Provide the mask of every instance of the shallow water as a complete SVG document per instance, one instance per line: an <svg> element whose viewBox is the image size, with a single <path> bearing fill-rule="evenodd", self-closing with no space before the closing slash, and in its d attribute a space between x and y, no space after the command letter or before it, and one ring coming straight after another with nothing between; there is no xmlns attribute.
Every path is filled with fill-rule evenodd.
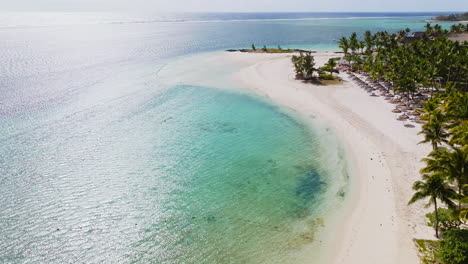
<svg viewBox="0 0 468 264"><path fill-rule="evenodd" d="M145 18L140 21L89 14L72 14L24 15L3 16L0 25L0 196L0 262L95 263L99 262L126 263L298 263L303 251L314 240L322 216L329 211L331 198L342 199L347 179L340 151L332 137L318 127L310 127L293 114L252 95L184 82L177 85L184 75L200 75L188 64L176 70L171 81L159 73L177 57L229 48L246 47L252 43L330 49L336 48L335 39L355 31L387 29L391 31L403 27L422 28L423 17L383 18L355 18L332 15L332 20L323 15L304 15L291 19L291 15L201 16L180 23L151 21ZM228 73L234 65L224 67L197 78Z"/></svg>
<svg viewBox="0 0 468 264"><path fill-rule="evenodd" d="M134 96L111 107L76 114L2 141L2 174L1 195L2 213L1 229L2 259L56 262L80 261L89 262L107 261L116 262L134 261L144 263L151 261L158 263L283 262L289 259L289 247L299 248L304 244L312 241L312 227L306 228L317 216L318 204L326 187L325 171L318 162L320 156L317 152L320 146L318 140L306 127L271 105L248 96L204 87L179 86L163 89L135 105L131 102Z"/></svg>

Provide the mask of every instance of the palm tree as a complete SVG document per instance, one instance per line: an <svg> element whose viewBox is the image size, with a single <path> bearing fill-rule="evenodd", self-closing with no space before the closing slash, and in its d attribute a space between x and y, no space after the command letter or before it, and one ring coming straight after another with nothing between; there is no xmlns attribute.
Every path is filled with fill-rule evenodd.
<svg viewBox="0 0 468 264"><path fill-rule="evenodd" d="M439 238L439 222L437 200L439 200L450 208L454 208L456 206L451 199L457 198L457 194L452 190L444 180L442 176L438 174L424 174L423 177L423 181L418 181L414 183L413 188L416 192L407 204L410 205L419 200L428 198L430 199L426 206L427 207L434 205L435 213L435 225L436 237Z"/></svg>
<svg viewBox="0 0 468 264"><path fill-rule="evenodd" d="M465 209L460 210L460 218L463 220L468 220L468 208L463 208ZM461 200L460 198L461 203L466 204L468 205L468 196L464 196ZM468 184L467 184L463 186L466 191L468 191Z"/></svg>
<svg viewBox="0 0 468 264"><path fill-rule="evenodd" d="M461 219L466 221L467 219L468 221L468 208L466 208L460 211L460 217ZM468 204L468 197L464 197L461 201L466 204Z"/></svg>
<svg viewBox="0 0 468 264"><path fill-rule="evenodd" d="M343 51L345 55L345 57L348 53L350 46L349 48L349 43L347 38L346 37L342 37L339 41L339 46Z"/></svg>
<svg viewBox="0 0 468 264"><path fill-rule="evenodd" d="M374 37L373 37L371 32L370 31L366 31L364 35L364 40L366 48L366 53L370 55L371 54L374 43Z"/></svg>
<svg viewBox="0 0 468 264"><path fill-rule="evenodd" d="M450 181L450 183L455 182L458 190L458 194L461 198L464 184L468 183L468 145L462 148L451 147L453 148L450 152L448 149L440 149L429 154L429 158L424 158L423 160L427 165L425 168L421 169L421 173L437 173L441 175L446 179ZM458 209L461 210L461 200L458 204Z"/></svg>
<svg viewBox="0 0 468 264"><path fill-rule="evenodd" d="M433 29L430 23L428 23L424 26L426 30L426 33L430 34L431 32L432 34Z"/></svg>
<svg viewBox="0 0 468 264"><path fill-rule="evenodd" d="M451 128L450 131L451 137L449 142L448 143L452 145L456 145L463 146L468 145L468 120L463 120L457 125Z"/></svg>
<svg viewBox="0 0 468 264"><path fill-rule="evenodd" d="M359 47L359 42L357 38L357 33L355 32L353 32L349 40L349 46L352 52L355 53L355 52Z"/></svg>
<svg viewBox="0 0 468 264"><path fill-rule="evenodd" d="M447 139L449 135L445 130L444 124L440 119L436 118L430 118L429 122L425 124L422 126L422 130L417 134L423 134L424 136L424 140L423 140L417 144L426 143L431 143L434 151L438 151L438 146L449 141Z"/></svg>

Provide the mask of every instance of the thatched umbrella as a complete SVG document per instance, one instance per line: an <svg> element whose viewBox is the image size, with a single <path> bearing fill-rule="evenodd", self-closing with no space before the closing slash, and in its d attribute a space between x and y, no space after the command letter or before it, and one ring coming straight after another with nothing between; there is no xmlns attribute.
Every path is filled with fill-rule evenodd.
<svg viewBox="0 0 468 264"><path fill-rule="evenodd" d="M403 106L402 108L405 110L410 111L408 110L412 110L414 109L408 106Z"/></svg>
<svg viewBox="0 0 468 264"><path fill-rule="evenodd" d="M408 118L410 117L405 114L404 114L400 116L399 115L398 119L403 120L410 119Z"/></svg>
<svg viewBox="0 0 468 264"><path fill-rule="evenodd" d="M398 106L403 107L408 106L404 103L399 103Z"/></svg>
<svg viewBox="0 0 468 264"><path fill-rule="evenodd" d="M415 116L419 116L422 114L416 111L414 111L410 113L411 115Z"/></svg>
<svg viewBox="0 0 468 264"><path fill-rule="evenodd" d="M397 109L393 109L392 112L395 113L401 113L401 110Z"/></svg>

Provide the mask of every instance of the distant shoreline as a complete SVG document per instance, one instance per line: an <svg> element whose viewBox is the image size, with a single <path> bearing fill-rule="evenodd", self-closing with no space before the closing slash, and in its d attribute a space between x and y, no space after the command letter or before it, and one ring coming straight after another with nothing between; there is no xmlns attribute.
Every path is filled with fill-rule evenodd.
<svg viewBox="0 0 468 264"><path fill-rule="evenodd" d="M229 49L225 51L228 52L236 52L255 53L293 53L304 52L317 53L317 51L308 50L296 49L277 49L267 48L266 50L264 49L259 48L259 49L252 50L254 49Z"/></svg>
<svg viewBox="0 0 468 264"><path fill-rule="evenodd" d="M308 52L309 53L318 53L318 51L313 50L293 49L280 49L282 50L276 49L272 49L268 48L267 51L265 51L261 49L251 50L253 49L229 49L224 51L227 52L239 52L246 53L267 54L288 54L304 52L304 53ZM344 52L340 51L339 51L332 50L328 51L336 54L341 54ZM323 52L325 51L321 51L319 52Z"/></svg>
<svg viewBox="0 0 468 264"><path fill-rule="evenodd" d="M435 23L457 23L455 24L462 23L468 23L468 20L455 21L445 20L440 20L428 19L430 20L426 20L426 22Z"/></svg>

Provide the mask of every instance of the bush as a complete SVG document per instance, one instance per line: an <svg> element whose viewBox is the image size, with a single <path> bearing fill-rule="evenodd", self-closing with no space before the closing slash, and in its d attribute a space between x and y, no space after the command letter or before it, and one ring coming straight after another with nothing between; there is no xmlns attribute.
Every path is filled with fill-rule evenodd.
<svg viewBox="0 0 468 264"><path fill-rule="evenodd" d="M448 230L458 228L462 223L454 212L448 209L444 208L439 208L438 210L439 222L439 227L441 232L444 232ZM425 214L429 221L427 225L435 228L435 214L433 211L432 213Z"/></svg>
<svg viewBox="0 0 468 264"><path fill-rule="evenodd" d="M320 76L321 79L326 80L335 80L335 77L331 74L325 73L321 73Z"/></svg>
<svg viewBox="0 0 468 264"><path fill-rule="evenodd" d="M457 229L454 229L447 231L443 234L443 238L440 242L439 253L438 251L437 256L443 263L452 264L468 264L468 230Z"/></svg>

